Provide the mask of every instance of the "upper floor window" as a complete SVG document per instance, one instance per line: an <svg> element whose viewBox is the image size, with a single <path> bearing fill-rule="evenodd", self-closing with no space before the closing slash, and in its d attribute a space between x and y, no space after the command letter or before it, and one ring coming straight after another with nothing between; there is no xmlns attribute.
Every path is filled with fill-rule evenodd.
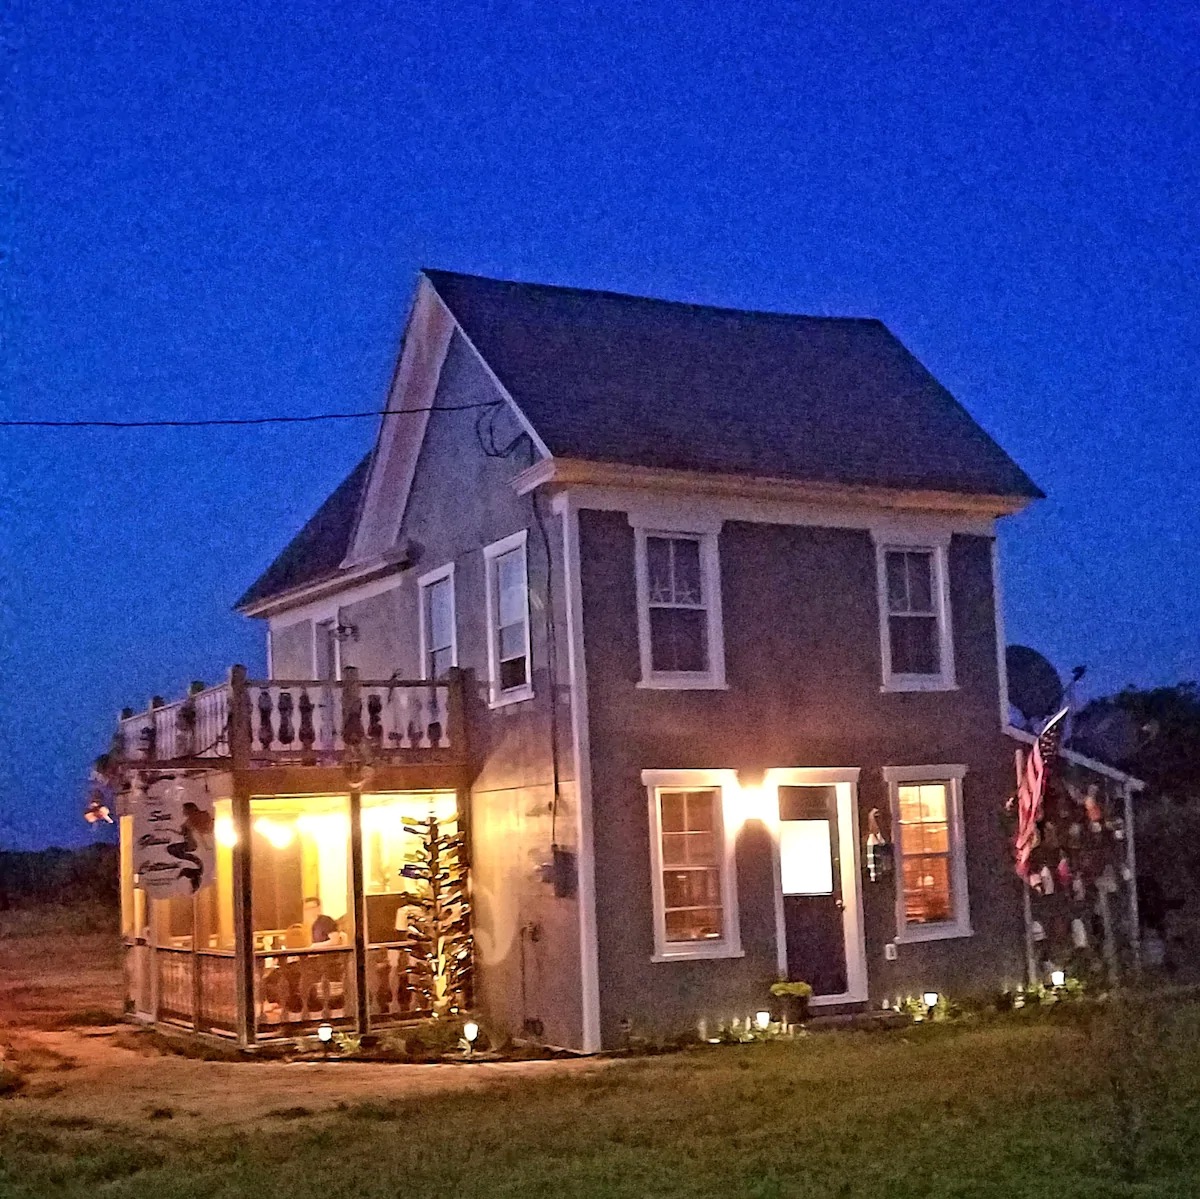
<svg viewBox="0 0 1200 1199"><path fill-rule="evenodd" d="M902 545L880 544L877 549L884 690L943 690L955 687L949 601L946 545Z"/></svg>
<svg viewBox="0 0 1200 1199"><path fill-rule="evenodd" d="M636 567L639 610L639 637L643 687L710 688L725 686L716 533L669 532L640 528L636 530Z"/></svg>
<svg viewBox="0 0 1200 1199"><path fill-rule="evenodd" d="M441 679L450 668L457 665L454 576L454 567L452 563L421 576L418 582L420 601L420 641L422 678Z"/></svg>
<svg viewBox="0 0 1200 1199"><path fill-rule="evenodd" d="M648 790L650 806L652 893L655 916L655 959L732 957L741 955L737 907L732 830L727 830L724 793L731 771L668 771L646 770L642 776Z"/></svg>
<svg viewBox="0 0 1200 1199"><path fill-rule="evenodd" d="M488 615L490 702L494 707L532 697L531 658L526 543L526 530L484 548Z"/></svg>
<svg viewBox="0 0 1200 1199"><path fill-rule="evenodd" d="M896 854L896 913L898 941L916 941L971 935L966 874L966 853L962 805L962 781L967 768L959 765L923 767L886 767L883 771L889 787Z"/></svg>

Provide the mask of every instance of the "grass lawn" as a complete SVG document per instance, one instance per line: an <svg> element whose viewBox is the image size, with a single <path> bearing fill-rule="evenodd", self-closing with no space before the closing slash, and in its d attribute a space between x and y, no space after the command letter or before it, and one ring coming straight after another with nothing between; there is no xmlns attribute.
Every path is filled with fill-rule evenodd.
<svg viewBox="0 0 1200 1199"><path fill-rule="evenodd" d="M889 1032L820 1034L797 1042L711 1048L671 1056L618 1062L581 1075L506 1082L484 1090L383 1103L371 1099L322 1111L305 1104L303 1065L275 1113L235 1136L165 1110L132 1131L107 1122L101 1110L37 1119L0 1098L0 1194L9 1199L31 1196L246 1196L297 1199L546 1196L652 1196L973 1197L1058 1199L1200 1195L1200 1007L1176 1007L1151 1017L1087 1017L1083 1010Z"/></svg>

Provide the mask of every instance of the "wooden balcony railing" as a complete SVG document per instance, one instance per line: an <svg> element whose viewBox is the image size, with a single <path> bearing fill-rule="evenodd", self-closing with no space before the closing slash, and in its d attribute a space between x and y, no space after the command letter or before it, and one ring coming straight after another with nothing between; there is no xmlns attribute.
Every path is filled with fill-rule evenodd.
<svg viewBox="0 0 1200 1199"><path fill-rule="evenodd" d="M339 681L247 679L244 667L234 666L226 683L204 689L197 685L187 697L170 703L157 700L143 713L123 712L114 741L113 756L119 764L145 769L190 767L241 768L271 765L340 765L350 762L462 761L465 750L460 679L457 670L442 681L362 681L350 666Z"/></svg>

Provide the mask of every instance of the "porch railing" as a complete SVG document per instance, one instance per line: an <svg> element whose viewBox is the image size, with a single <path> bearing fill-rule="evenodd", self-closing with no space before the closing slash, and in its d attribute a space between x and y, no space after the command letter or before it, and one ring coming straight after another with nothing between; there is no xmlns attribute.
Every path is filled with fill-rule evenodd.
<svg viewBox="0 0 1200 1199"><path fill-rule="evenodd" d="M282 765L337 765L350 761L458 760L464 752L460 678L455 671L444 681L360 681L354 668L347 667L341 680L248 680L243 667L233 667L228 682L208 688L198 686L186 697L169 703L156 699L144 713L122 712L114 742L114 757L123 764L150 767L187 762L217 768L225 758L231 766Z"/></svg>

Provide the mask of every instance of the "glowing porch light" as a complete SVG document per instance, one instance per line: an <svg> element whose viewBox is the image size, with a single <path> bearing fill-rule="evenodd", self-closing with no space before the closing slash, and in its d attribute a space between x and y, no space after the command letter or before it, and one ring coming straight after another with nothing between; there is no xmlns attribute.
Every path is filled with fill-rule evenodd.
<svg viewBox="0 0 1200 1199"><path fill-rule="evenodd" d="M757 1028L761 1031L766 1031L769 1027L771 1019L770 1011L758 1011L755 1016L755 1023Z"/></svg>
<svg viewBox="0 0 1200 1199"><path fill-rule="evenodd" d="M275 849L282 850L291 844L295 836L295 830L292 824L274 820L267 817L259 817L254 824L254 829Z"/></svg>

